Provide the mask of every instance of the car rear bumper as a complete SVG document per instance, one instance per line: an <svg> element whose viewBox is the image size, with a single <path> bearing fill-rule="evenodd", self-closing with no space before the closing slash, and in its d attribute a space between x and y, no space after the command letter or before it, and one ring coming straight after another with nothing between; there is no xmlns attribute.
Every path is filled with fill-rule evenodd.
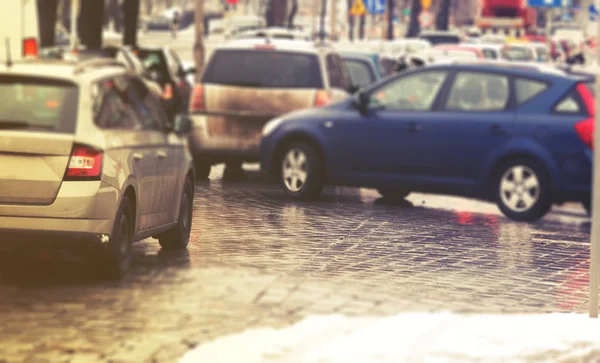
<svg viewBox="0 0 600 363"><path fill-rule="evenodd" d="M38 235L43 238L47 234L90 238L94 239L98 235L109 235L112 231L113 224L121 194L115 187L100 181L85 181L83 182L63 182L56 198L52 204L47 206L31 205L0 205L0 234L5 235Z"/></svg>
<svg viewBox="0 0 600 363"><path fill-rule="evenodd" d="M259 155L260 140L238 137L231 137L211 136L208 131L207 126L207 117L204 115L192 115L191 118L193 122L193 129L189 137L189 143L192 154L196 157L202 157L210 159L215 162L225 161L230 158L243 159L244 161L253 162L258 161Z"/></svg>

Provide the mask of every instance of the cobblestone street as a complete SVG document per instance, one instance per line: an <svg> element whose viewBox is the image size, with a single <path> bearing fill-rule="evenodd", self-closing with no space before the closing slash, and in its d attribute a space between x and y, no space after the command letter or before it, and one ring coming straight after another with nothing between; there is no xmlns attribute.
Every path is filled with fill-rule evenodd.
<svg viewBox="0 0 600 363"><path fill-rule="evenodd" d="M590 224L581 207L573 204L557 209L537 224L515 223L501 216L494 205L456 198L414 194L402 205L388 205L374 190L328 189L319 201L307 203L292 202L285 198L278 186L258 182L251 171L244 181L226 182L221 179L222 168L214 168L210 183L196 185L192 242L186 252L162 252L156 240L147 240L136 245L135 260L129 276L120 284L100 281L82 265L57 259L27 259L27 264L3 273L0 290L0 362L172 362L190 348L219 336L260 326L283 327L310 315L336 313L356 316L387 315L411 311L498 312L531 312L586 311Z"/></svg>

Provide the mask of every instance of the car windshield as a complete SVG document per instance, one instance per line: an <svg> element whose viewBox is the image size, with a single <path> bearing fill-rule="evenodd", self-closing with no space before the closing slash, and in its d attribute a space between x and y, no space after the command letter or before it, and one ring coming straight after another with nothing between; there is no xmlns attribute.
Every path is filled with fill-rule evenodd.
<svg viewBox="0 0 600 363"><path fill-rule="evenodd" d="M204 75L202 82L207 83L236 86L266 88L323 88L319 62L316 55L289 52L266 50L217 50L213 55Z"/></svg>
<svg viewBox="0 0 600 363"><path fill-rule="evenodd" d="M346 59L345 62L348 68L353 84L360 87L364 87L369 85L375 81L375 75L371 67L370 68L369 63L370 62L356 59Z"/></svg>
<svg viewBox="0 0 600 363"><path fill-rule="evenodd" d="M30 77L14 76L0 76L0 96L3 101L3 105L0 109L0 129L43 130L47 131L74 132L74 122L76 118L78 93L76 85L71 83Z"/></svg>
<svg viewBox="0 0 600 363"><path fill-rule="evenodd" d="M497 53L494 49L488 48L483 48L482 50L483 56L487 59L497 59L498 57Z"/></svg>
<svg viewBox="0 0 600 363"><path fill-rule="evenodd" d="M511 61L529 61L533 60L530 52L528 52L528 49L524 47L514 46L505 46L501 51L502 58Z"/></svg>

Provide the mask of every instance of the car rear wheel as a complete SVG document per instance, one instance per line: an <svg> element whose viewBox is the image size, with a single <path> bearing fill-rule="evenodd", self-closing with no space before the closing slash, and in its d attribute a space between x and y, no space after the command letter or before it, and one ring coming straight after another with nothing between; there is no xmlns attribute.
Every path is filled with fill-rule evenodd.
<svg viewBox="0 0 600 363"><path fill-rule="evenodd" d="M318 197L322 189L322 178L318 156L314 147L304 142L295 142L285 148L281 158L281 171L280 180L285 192L293 198L306 200Z"/></svg>
<svg viewBox="0 0 600 363"><path fill-rule="evenodd" d="M543 217L550 210L552 203L550 181L544 168L534 161L527 159L514 159L502 165L497 171L494 186L497 204L503 213L508 217L514 220L521 221L535 221Z"/></svg>
<svg viewBox="0 0 600 363"><path fill-rule="evenodd" d="M132 250L134 217L132 211L131 203L128 197L124 196L117 212L112 232L105 250L105 268L109 278L119 280L123 278L129 268L131 261Z"/></svg>
<svg viewBox="0 0 600 363"><path fill-rule="evenodd" d="M191 231L193 211L193 188L191 180L187 178L184 186L180 203L179 218L176 226L170 230L158 236L159 244L165 249L182 249L186 248L189 242Z"/></svg>

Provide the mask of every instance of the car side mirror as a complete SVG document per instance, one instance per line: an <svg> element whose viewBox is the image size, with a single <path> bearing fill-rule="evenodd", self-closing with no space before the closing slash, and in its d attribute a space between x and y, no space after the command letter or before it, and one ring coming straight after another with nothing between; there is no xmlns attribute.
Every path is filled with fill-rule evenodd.
<svg viewBox="0 0 600 363"><path fill-rule="evenodd" d="M174 121L173 127L173 131L179 135L185 135L189 134L192 130L193 123L192 122L191 118L187 115L177 115Z"/></svg>
<svg viewBox="0 0 600 363"><path fill-rule="evenodd" d="M362 113L366 113L368 109L369 103L369 95L364 92L359 92L355 94L354 99L354 105L359 112Z"/></svg>
<svg viewBox="0 0 600 363"><path fill-rule="evenodd" d="M354 94L360 90L361 88L361 86L359 85L351 85L348 90L349 93Z"/></svg>

